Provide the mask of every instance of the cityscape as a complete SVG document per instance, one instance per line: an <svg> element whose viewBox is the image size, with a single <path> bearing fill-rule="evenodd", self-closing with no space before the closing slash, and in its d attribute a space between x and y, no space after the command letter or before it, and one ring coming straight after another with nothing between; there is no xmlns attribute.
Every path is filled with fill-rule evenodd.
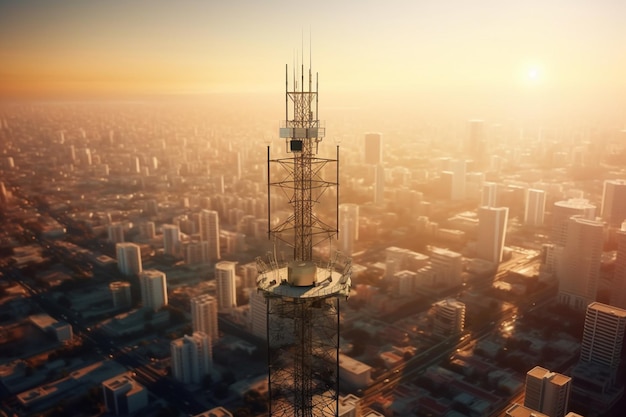
<svg viewBox="0 0 626 417"><path fill-rule="evenodd" d="M548 42L555 48L576 31L583 11L606 38L589 38L589 44L516 66L514 80L501 75L506 56L483 61L484 77L469 59L466 74L436 70L440 53L416 52L403 68L393 61L352 73L338 54L341 17L350 14L323 1L310 17L337 12L328 22L329 35L306 34L300 21L285 38L298 47L280 59L273 50L252 72L234 70L247 59L223 52L239 44L246 55L268 49L276 33L259 31L258 39L249 33L262 15L275 24L301 7L282 9L272 1L271 12L189 2L187 11L159 2L143 17L143 4L79 6L64 0L56 11L45 6L0 4L0 54L11 62L0 77L0 416L297 417L620 417L626 407L626 137L624 84L614 76L626 63L614 56L617 2L601 11L575 2ZM385 58L393 56L394 40L423 31L436 38L433 20L463 23L448 34L459 41L485 39L474 21L436 7L417 10L406 4L379 10L368 4L356 12L351 31ZM540 23L556 17L554 4L533 15L522 8L492 11L483 4L465 12L483 22L499 16L511 25L500 33L522 50L538 40L517 36L531 17ZM612 59L604 65L575 66L557 82L555 74L579 54ZM136 26L143 35L128 36L141 59L127 61L130 51L118 35L105 30L110 22L122 32ZM195 60L200 32L224 60ZM398 78L420 73L426 81L398 89ZM368 22L380 22L388 31L370 38ZM420 29L398 11L417 17L426 14ZM172 23L165 33L151 30L156 21ZM356 45L352 59L372 63ZM417 55L434 65L422 71ZM242 25L239 38L230 31L232 24ZM200 11L214 23L205 27ZM120 62L133 63L124 74Z"/></svg>

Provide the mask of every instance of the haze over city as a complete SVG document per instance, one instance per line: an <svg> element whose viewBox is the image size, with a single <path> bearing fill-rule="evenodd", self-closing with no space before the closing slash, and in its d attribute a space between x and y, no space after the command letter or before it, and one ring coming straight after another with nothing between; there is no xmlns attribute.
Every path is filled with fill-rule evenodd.
<svg viewBox="0 0 626 417"><path fill-rule="evenodd" d="M37 417L262 417L621 417L626 403L626 107L626 2L621 1L329 1L155 1L0 0L0 416Z"/></svg>
<svg viewBox="0 0 626 417"><path fill-rule="evenodd" d="M460 2L366 1L360 2L244 1L139 1L87 2L66 0L54 1L0 1L0 94L4 97L65 97L227 92L279 94L283 81L283 63L308 62L311 48L314 68L322 74L323 88L328 94L326 105L355 105L355 101L384 102L380 109L395 107L397 102L425 111L462 110L468 113L491 112L500 117L537 117L538 108L548 116L579 116L587 114L597 120L623 120L626 91L626 55L623 48L626 32L621 17L626 14L626 5L618 0L597 3L580 0L508 2L495 1Z"/></svg>

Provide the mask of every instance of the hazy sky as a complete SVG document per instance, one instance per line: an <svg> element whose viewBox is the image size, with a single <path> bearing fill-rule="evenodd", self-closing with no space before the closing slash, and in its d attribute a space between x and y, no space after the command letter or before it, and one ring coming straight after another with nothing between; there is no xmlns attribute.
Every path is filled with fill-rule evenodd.
<svg viewBox="0 0 626 417"><path fill-rule="evenodd" d="M521 96L532 90L542 90L546 96L608 101L626 97L626 0L392 0L388 1L352 0L283 1L223 0L174 1L154 0L0 0L0 94L78 92L99 93L271 91L284 86L284 64L291 64L303 53L308 64L310 32L314 70L320 73L322 90L396 92Z"/></svg>

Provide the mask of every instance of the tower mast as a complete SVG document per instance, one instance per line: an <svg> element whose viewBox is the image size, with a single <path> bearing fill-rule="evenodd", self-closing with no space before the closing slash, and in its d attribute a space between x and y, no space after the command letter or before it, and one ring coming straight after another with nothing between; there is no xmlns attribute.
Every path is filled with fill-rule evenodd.
<svg viewBox="0 0 626 417"><path fill-rule="evenodd" d="M267 263L257 257L258 272L257 287L265 295L267 310L269 416L325 417L336 416L338 410L339 299L348 296L350 287L351 260L337 252L329 254L326 260L315 259L314 248L323 242L330 243L337 234L337 226L325 223L313 210L324 194L338 186L338 177L330 181L323 179L324 166L338 164L338 160L319 157L318 152L325 130L317 117L318 107L318 88L317 75L314 90L312 70L308 70L306 84L304 65L300 66L299 78L294 70L293 83L290 89L286 66L285 118L279 130L280 138L285 139L285 155L272 160L268 146L268 193L273 189L281 190L286 202L291 206L291 214L274 226L268 222L269 235L275 246L275 250L267 255ZM291 248L292 259L287 261L276 259L277 246ZM269 219L273 208L268 206Z"/></svg>

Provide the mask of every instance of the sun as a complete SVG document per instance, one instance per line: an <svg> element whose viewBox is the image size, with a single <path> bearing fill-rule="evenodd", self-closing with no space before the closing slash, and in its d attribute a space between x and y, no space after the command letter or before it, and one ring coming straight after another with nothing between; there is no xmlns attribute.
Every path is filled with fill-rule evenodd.
<svg viewBox="0 0 626 417"><path fill-rule="evenodd" d="M527 76L529 80L537 80L539 77L539 72L538 68L534 67L532 68L530 68L527 73Z"/></svg>

